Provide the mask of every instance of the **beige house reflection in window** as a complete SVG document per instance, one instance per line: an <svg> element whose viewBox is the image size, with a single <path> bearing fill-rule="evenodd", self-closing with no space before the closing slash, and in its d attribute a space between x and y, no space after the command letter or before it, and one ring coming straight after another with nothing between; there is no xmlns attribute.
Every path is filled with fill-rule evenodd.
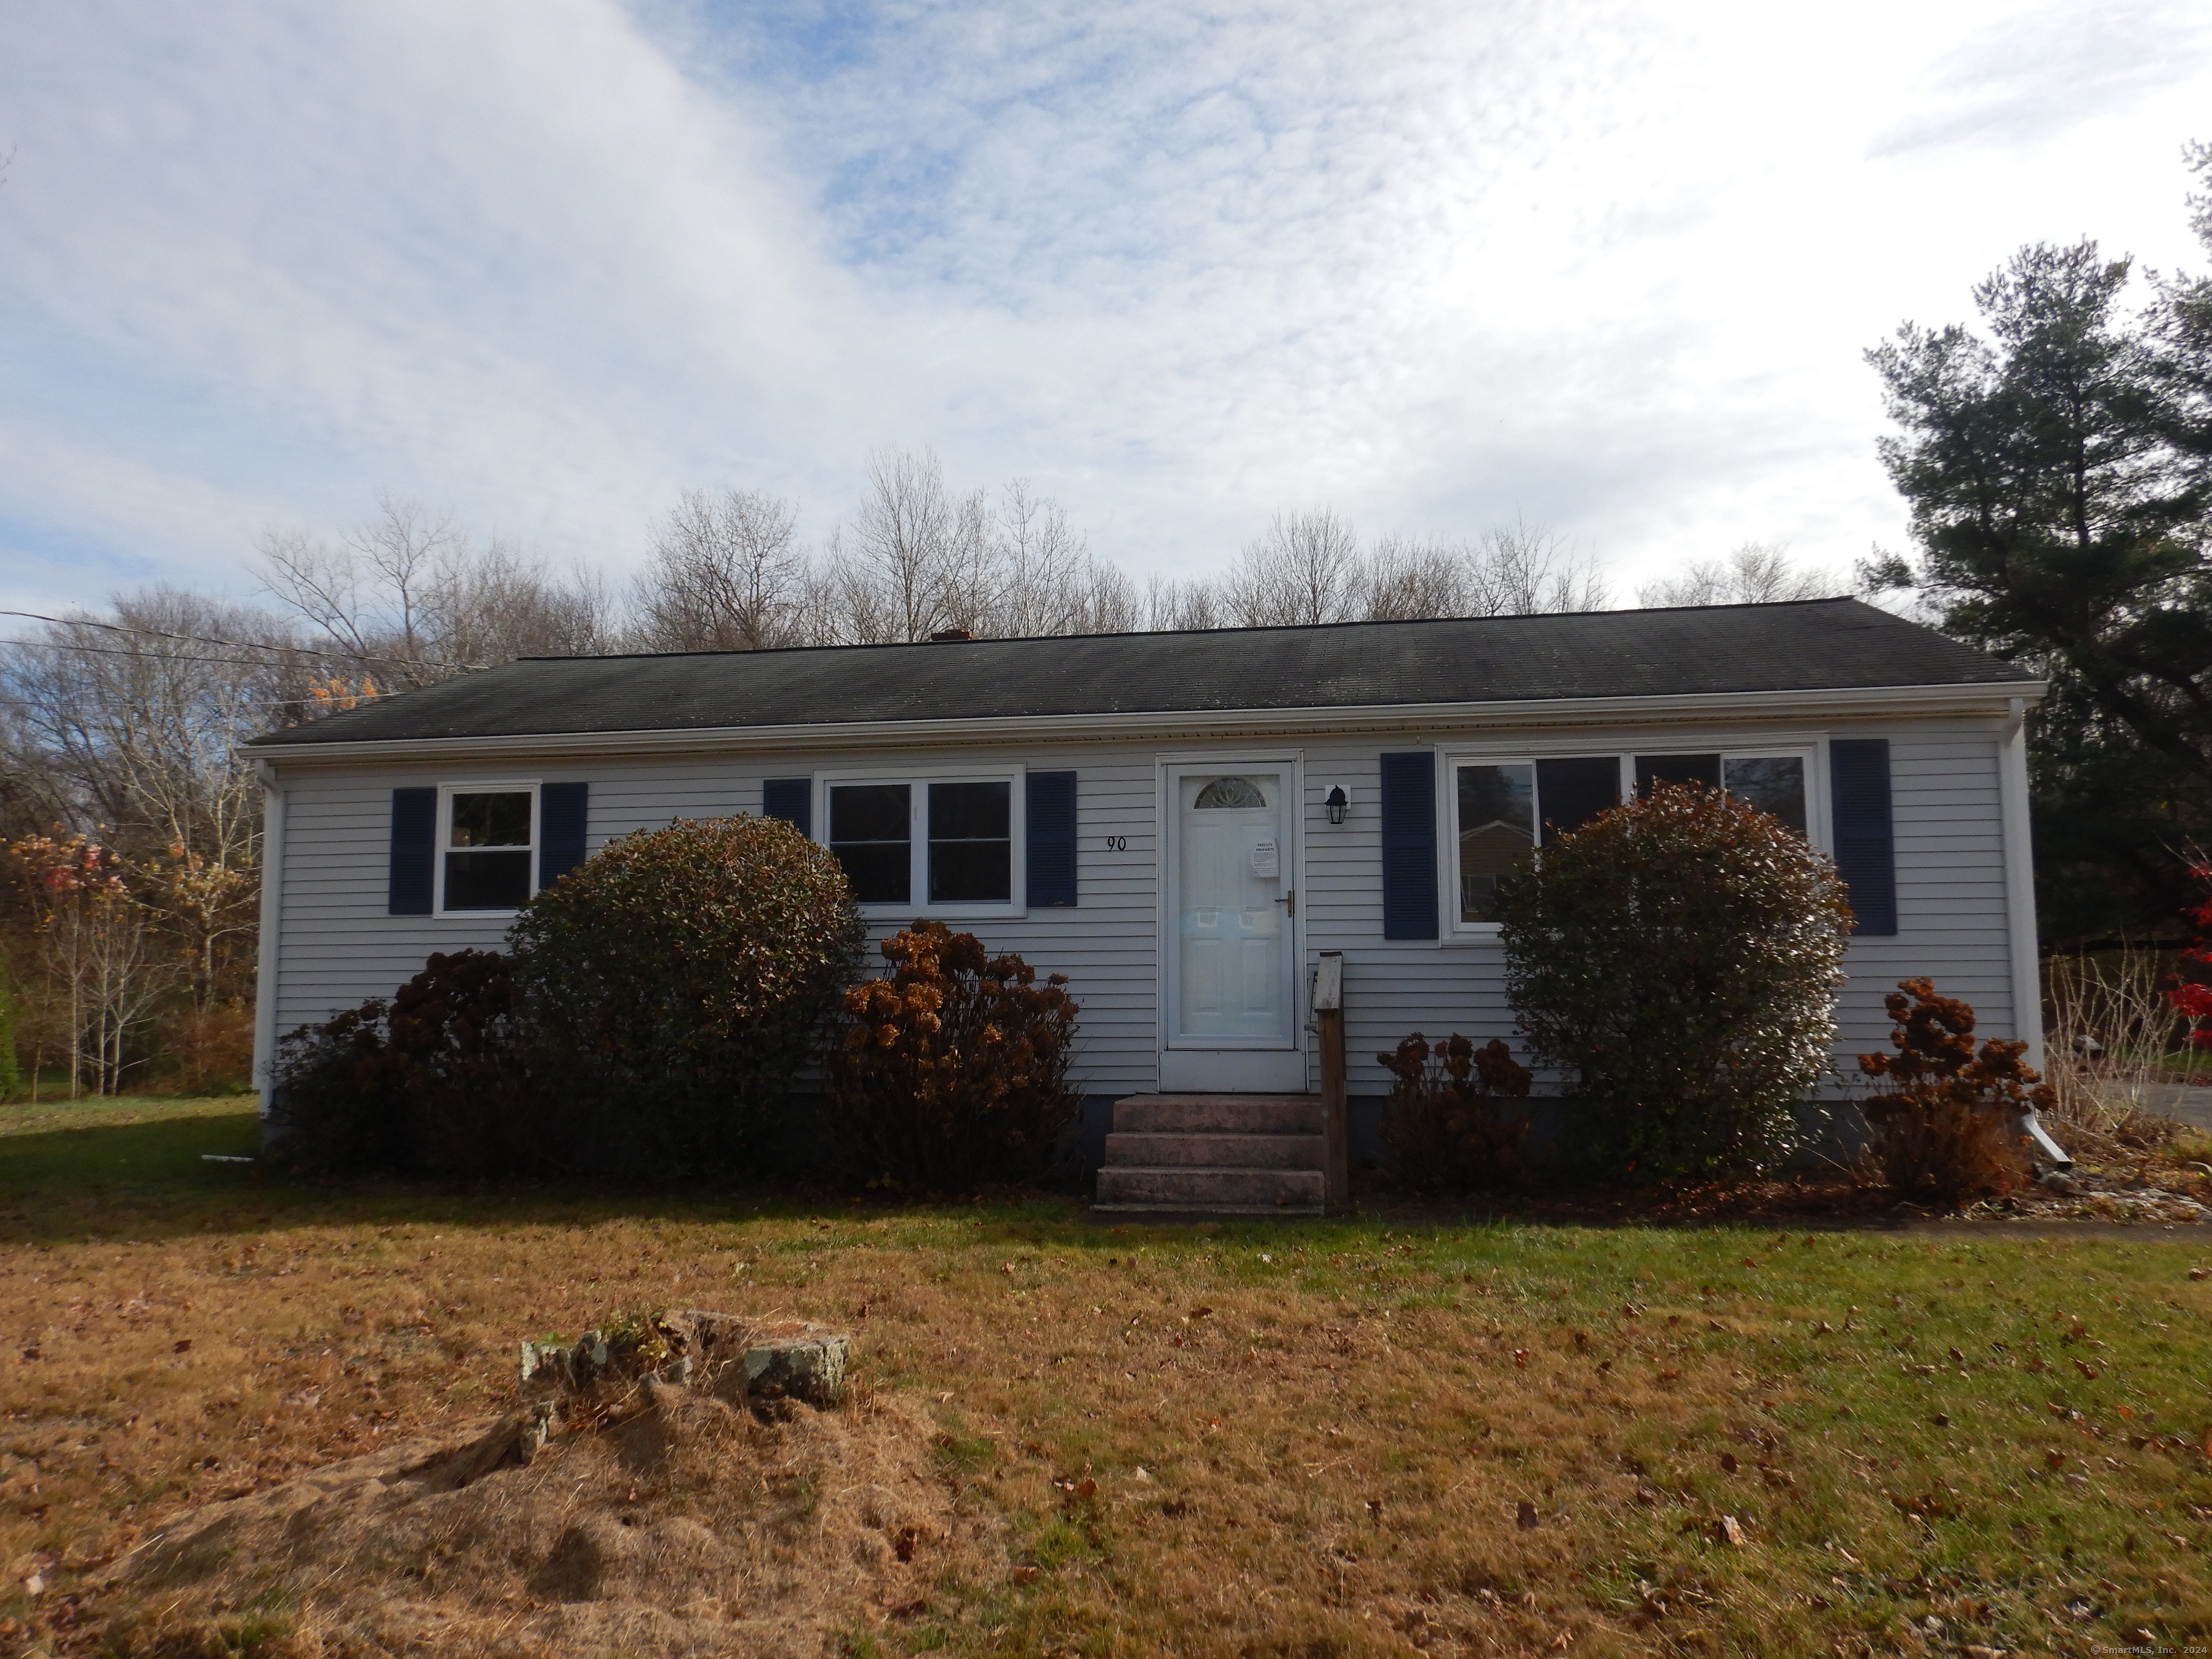
<svg viewBox="0 0 2212 1659"><path fill-rule="evenodd" d="M1534 781L1533 766L1527 763L1462 765L1456 768L1455 783L1460 920L1463 923L1487 923L1499 921L1501 886L1505 878L1529 866L1535 846Z"/></svg>
<svg viewBox="0 0 2212 1659"><path fill-rule="evenodd" d="M1461 833L1459 842L1462 921L1492 921L1500 915L1500 885L1503 879L1528 867L1534 844L1528 830L1496 820Z"/></svg>

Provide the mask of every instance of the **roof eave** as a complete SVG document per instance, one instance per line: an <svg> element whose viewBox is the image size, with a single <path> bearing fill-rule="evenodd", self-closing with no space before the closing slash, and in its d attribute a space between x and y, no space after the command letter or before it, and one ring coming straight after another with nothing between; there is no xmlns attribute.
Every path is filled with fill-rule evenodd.
<svg viewBox="0 0 2212 1659"><path fill-rule="evenodd" d="M1692 715L1747 718L1830 713L1854 717L2011 713L2015 702L2040 699L2047 683L2028 680L1993 683L1514 701L908 720L293 743L262 739L251 745L257 759L272 767L332 765L386 758L557 757L729 750L763 751L1012 743L1050 738L1074 741L1150 737L1179 740L1305 732L1339 733L1378 731L1410 735L1466 730L1658 723Z"/></svg>

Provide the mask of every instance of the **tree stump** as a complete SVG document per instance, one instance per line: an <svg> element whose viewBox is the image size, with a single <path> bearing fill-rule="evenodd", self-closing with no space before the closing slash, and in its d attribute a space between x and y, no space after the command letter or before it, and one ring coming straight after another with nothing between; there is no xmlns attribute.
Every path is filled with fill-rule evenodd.
<svg viewBox="0 0 2212 1659"><path fill-rule="evenodd" d="M750 1333L742 1361L747 1401L796 1400L824 1410L842 1401L850 1348L850 1337L823 1327L796 1322L757 1327Z"/></svg>

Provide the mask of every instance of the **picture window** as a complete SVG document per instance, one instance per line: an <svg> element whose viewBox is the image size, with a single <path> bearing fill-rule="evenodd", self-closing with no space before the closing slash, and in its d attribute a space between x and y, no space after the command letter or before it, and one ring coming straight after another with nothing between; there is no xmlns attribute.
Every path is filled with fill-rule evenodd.
<svg viewBox="0 0 2212 1659"><path fill-rule="evenodd" d="M1801 836L1814 840L1809 750L1712 752L1452 760L1450 770L1451 853L1458 927L1487 929L1498 924L1513 878L1532 867L1550 839L1578 829L1622 800L1625 779L1641 794L1661 782L1720 787L1770 813Z"/></svg>

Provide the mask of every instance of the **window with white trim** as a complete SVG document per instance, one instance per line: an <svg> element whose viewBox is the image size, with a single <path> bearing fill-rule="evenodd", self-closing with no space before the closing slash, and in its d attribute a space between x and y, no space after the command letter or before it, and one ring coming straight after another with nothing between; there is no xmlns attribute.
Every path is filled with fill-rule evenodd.
<svg viewBox="0 0 2212 1659"><path fill-rule="evenodd" d="M520 908L534 893L538 859L538 810L535 785L446 785L441 791L438 853L439 909L441 914L510 912Z"/></svg>
<svg viewBox="0 0 2212 1659"><path fill-rule="evenodd" d="M1659 782L1695 783L1722 788L1770 812L1818 848L1826 842L1812 805L1814 750L1799 747L1704 752L1534 757L1455 756L1449 760L1452 914L1456 929L1492 931L1500 921L1504 890L1515 876L1532 866L1548 838L1577 829L1628 795Z"/></svg>
<svg viewBox="0 0 2212 1659"><path fill-rule="evenodd" d="M927 914L988 914L1012 910L1020 903L1018 853L1022 823L1018 774L899 778L829 778L823 782L824 842L845 869L860 906Z"/></svg>

